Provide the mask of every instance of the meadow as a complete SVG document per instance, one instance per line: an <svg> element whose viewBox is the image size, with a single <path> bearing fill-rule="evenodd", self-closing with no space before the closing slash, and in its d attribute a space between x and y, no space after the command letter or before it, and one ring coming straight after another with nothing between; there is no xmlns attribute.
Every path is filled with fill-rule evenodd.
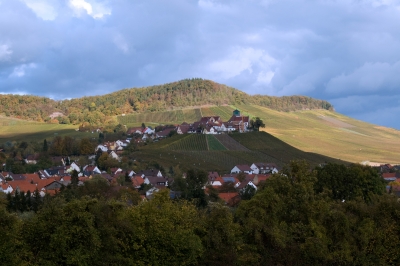
<svg viewBox="0 0 400 266"><path fill-rule="evenodd" d="M12 142L15 141L19 142L22 141L42 141L45 139L49 140L57 136L68 136L79 139L87 137L98 137L98 135L90 132L80 132L75 130L79 127L75 125L55 124L51 124L21 120L4 117L0 117L0 144L10 141Z"/></svg>

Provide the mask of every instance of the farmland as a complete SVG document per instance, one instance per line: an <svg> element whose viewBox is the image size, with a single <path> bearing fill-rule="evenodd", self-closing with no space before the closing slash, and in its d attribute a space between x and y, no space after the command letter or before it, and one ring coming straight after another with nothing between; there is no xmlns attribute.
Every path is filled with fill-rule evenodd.
<svg viewBox="0 0 400 266"><path fill-rule="evenodd" d="M62 136L66 135L75 138L93 137L93 134L89 133L84 133L76 131L77 126L72 125L54 124L41 123L37 122L32 122L23 120L0 117L0 143L3 143L7 141L43 141L43 139L51 139L55 136L59 135Z"/></svg>
<svg viewBox="0 0 400 266"><path fill-rule="evenodd" d="M269 134L264 132L254 132L246 134L214 135L191 134L183 135L176 135L165 140L147 145L141 148L135 155L137 159L148 161L156 161L165 167L179 165L183 169L187 169L193 167L224 172L228 172L235 164L250 164L256 162L271 162L281 166L295 159L306 159L313 165L317 165L326 161L339 162L339 161L319 154L307 153L290 146ZM227 143L226 147L221 143Z"/></svg>
<svg viewBox="0 0 400 266"><path fill-rule="evenodd" d="M306 152L322 154L342 160L354 162L371 161L375 162L400 163L400 131L388 128L380 127L350 118L335 112L324 110L310 110L290 112L282 112L255 105L232 105L228 106L220 106L196 108L164 112L163 115L149 112L145 118L142 114L131 115L123 117L119 116L118 119L121 123L126 122L130 125L139 125L143 122L174 124L180 123L184 121L191 122L198 120L202 116L218 115L225 121L229 119L234 109L239 109L243 115L247 115L251 117L259 117L265 122L266 126L263 130L294 147ZM230 150L229 144L223 143L220 138L221 143ZM179 119L182 115L176 115L177 111L183 113L183 118ZM141 121L142 116L146 119Z"/></svg>
<svg viewBox="0 0 400 266"><path fill-rule="evenodd" d="M124 125L131 126L138 126L142 123L153 124L179 124L183 122L191 123L199 120L203 116L220 116L222 120L226 121L232 116L232 112L234 108L230 106L215 106L213 107L205 107L189 109L176 110L160 112L143 113L124 115L126 116L118 116L118 122Z"/></svg>

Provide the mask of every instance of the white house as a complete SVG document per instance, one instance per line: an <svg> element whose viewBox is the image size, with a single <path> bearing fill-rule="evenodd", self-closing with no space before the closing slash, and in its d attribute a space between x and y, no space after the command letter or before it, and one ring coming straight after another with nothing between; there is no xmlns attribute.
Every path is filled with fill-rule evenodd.
<svg viewBox="0 0 400 266"><path fill-rule="evenodd" d="M232 167L231 174L234 173L240 173L253 174L253 170L247 165L236 165L233 169Z"/></svg>
<svg viewBox="0 0 400 266"><path fill-rule="evenodd" d="M80 167L74 162L73 161L70 165L70 168L68 169L67 170L68 173L70 173L74 170L76 170L79 174L80 170Z"/></svg>
<svg viewBox="0 0 400 266"><path fill-rule="evenodd" d="M105 146L101 144L100 144L96 147L95 151L96 153L99 149L103 152L107 152L108 151L108 147Z"/></svg>
<svg viewBox="0 0 400 266"><path fill-rule="evenodd" d="M13 192L13 187L12 189L11 185L7 184L4 184L0 185L1 190L0 191L0 192L2 191L3 193L8 194Z"/></svg>
<svg viewBox="0 0 400 266"><path fill-rule="evenodd" d="M278 169L276 165L277 164L271 163L253 163L250 167L253 171L254 174L265 174L274 173L278 173Z"/></svg>
<svg viewBox="0 0 400 266"><path fill-rule="evenodd" d="M114 151L110 151L109 154L110 157L119 161L121 160L117 153Z"/></svg>

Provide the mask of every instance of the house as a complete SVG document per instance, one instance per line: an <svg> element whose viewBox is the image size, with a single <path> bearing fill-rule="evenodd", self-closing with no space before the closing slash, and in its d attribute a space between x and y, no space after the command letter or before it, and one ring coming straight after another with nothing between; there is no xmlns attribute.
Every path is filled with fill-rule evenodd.
<svg viewBox="0 0 400 266"><path fill-rule="evenodd" d="M276 164L274 163L253 163L250 167L253 171L254 174L265 174L278 173L278 168Z"/></svg>
<svg viewBox="0 0 400 266"><path fill-rule="evenodd" d="M143 133L143 128L141 127L131 127L133 128L129 128L127 132L128 135L138 134L142 135Z"/></svg>
<svg viewBox="0 0 400 266"><path fill-rule="evenodd" d="M271 175L269 174L255 174L252 183L253 181L253 184L257 186L257 187L268 179Z"/></svg>
<svg viewBox="0 0 400 266"><path fill-rule="evenodd" d="M20 174L14 174L10 173L9 175L12 180L15 181L25 180L26 178L24 175Z"/></svg>
<svg viewBox="0 0 400 266"><path fill-rule="evenodd" d="M114 151L110 151L108 152L109 156L110 157L118 161L120 161L121 160L117 153Z"/></svg>
<svg viewBox="0 0 400 266"><path fill-rule="evenodd" d="M398 177L399 179L400 177L400 173L382 173L382 177L385 181L389 182L396 181Z"/></svg>
<svg viewBox="0 0 400 266"><path fill-rule="evenodd" d="M151 188L147 191L146 192L146 198L151 199L153 196L153 194L159 191L159 188L153 187Z"/></svg>
<svg viewBox="0 0 400 266"><path fill-rule="evenodd" d="M0 185L1 189L0 192L2 192L6 194L12 193L13 191L13 189L11 185L7 184L2 184Z"/></svg>
<svg viewBox="0 0 400 266"><path fill-rule="evenodd" d="M39 157L39 155L37 154L30 154L32 155L27 155L27 157L25 159L25 163L28 164L36 164Z"/></svg>
<svg viewBox="0 0 400 266"><path fill-rule="evenodd" d="M134 188L139 189L142 184L144 183L144 179L140 176L138 175L133 176L131 178L132 184Z"/></svg>
<svg viewBox="0 0 400 266"><path fill-rule="evenodd" d="M247 165L236 165L236 166L232 168L231 173L240 173L253 174L253 169L249 168L251 167Z"/></svg>
<svg viewBox="0 0 400 266"><path fill-rule="evenodd" d="M74 170L78 172L79 174L80 170L80 166L75 162L72 162L69 167L69 169L67 169L67 172L72 172Z"/></svg>
<svg viewBox="0 0 400 266"><path fill-rule="evenodd" d="M104 145L100 144L98 145L97 145L95 149L95 152L96 154L98 150L101 150L103 152L107 152L108 151L108 147Z"/></svg>
<svg viewBox="0 0 400 266"><path fill-rule="evenodd" d="M256 190L257 190L257 186L253 183L253 177L249 176L246 176L246 177L242 182L241 181L239 186L237 186L237 189L242 190L244 190L247 186L251 186Z"/></svg>
<svg viewBox="0 0 400 266"><path fill-rule="evenodd" d="M158 187L167 187L168 185L168 178L155 176L146 176L143 183L153 185L151 186Z"/></svg>
<svg viewBox="0 0 400 266"><path fill-rule="evenodd" d="M239 109L238 111L237 109L233 111L233 113L232 117L227 121L233 123L236 129L240 132L245 132L248 130L249 124L249 116L243 116L241 115Z"/></svg>
<svg viewBox="0 0 400 266"><path fill-rule="evenodd" d="M239 203L240 199L240 197L238 193L236 192L228 192L226 193L219 193L219 198L223 200L225 203L226 204L230 206L235 206Z"/></svg>
<svg viewBox="0 0 400 266"><path fill-rule="evenodd" d="M101 172L98 168L97 166L89 165L88 165L83 168L83 175L88 177L89 176L97 174L101 174Z"/></svg>
<svg viewBox="0 0 400 266"><path fill-rule="evenodd" d="M52 163L53 161L53 165L61 166L65 166L66 164L66 159L64 157L60 156L54 156L52 157L51 158Z"/></svg>
<svg viewBox="0 0 400 266"><path fill-rule="evenodd" d="M33 192L36 190L37 186L36 184L25 180L20 180L16 181L9 181L8 184L9 185L12 187L12 191L15 195L16 192L23 192L26 194L28 191Z"/></svg>
<svg viewBox="0 0 400 266"><path fill-rule="evenodd" d="M160 170L156 170L150 169L151 170L147 170L139 171L138 174L139 175L143 178L145 178L147 176L152 176L163 177L163 176Z"/></svg>
<svg viewBox="0 0 400 266"><path fill-rule="evenodd" d="M172 132L170 131L174 131L175 129L175 127L170 127L166 128L161 131L156 133L156 137L159 138L165 138Z"/></svg>

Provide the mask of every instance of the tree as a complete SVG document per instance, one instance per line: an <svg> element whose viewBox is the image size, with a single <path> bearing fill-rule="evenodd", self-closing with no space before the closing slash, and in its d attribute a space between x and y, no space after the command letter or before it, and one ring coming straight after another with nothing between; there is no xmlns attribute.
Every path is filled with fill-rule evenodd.
<svg viewBox="0 0 400 266"><path fill-rule="evenodd" d="M385 192L385 185L383 179L381 178L376 170L369 166L364 166L359 164L355 164L348 166L330 163L322 167L317 167L317 176L318 180L315 185L316 192L320 193L326 190L330 192L333 199L343 201L353 200L360 197L367 202L371 200L372 195L376 194L381 195Z"/></svg>
<svg viewBox="0 0 400 266"><path fill-rule="evenodd" d="M77 187L79 180L79 176L77 171L75 170L73 170L71 174L71 186L73 187Z"/></svg>
<svg viewBox="0 0 400 266"><path fill-rule="evenodd" d="M207 203L204 190L203 188L208 180L206 171L192 169L187 171L186 182L187 187L186 188L183 192L184 199L185 198L190 200L194 200L197 206L199 207L203 207L207 206Z"/></svg>
<svg viewBox="0 0 400 266"><path fill-rule="evenodd" d="M265 126L264 122L258 117L256 117L250 120L250 128L251 128L256 131L259 131L259 127L264 128Z"/></svg>
<svg viewBox="0 0 400 266"><path fill-rule="evenodd" d="M166 189L154 194L154 198L150 201L139 205L126 211L129 227L128 229L124 231L124 236L128 238L130 244L125 251L125 256L135 261L136 265L197 265L199 259L203 252L203 246L200 238L196 233L199 229L199 221L196 209L193 205L185 201L171 201L169 195L169 190Z"/></svg>
<svg viewBox="0 0 400 266"><path fill-rule="evenodd" d="M84 138L80 141L79 150L80 154L83 155L92 154L95 147L94 146L90 140L91 139L85 138Z"/></svg>
<svg viewBox="0 0 400 266"><path fill-rule="evenodd" d="M256 190L253 186L249 185L246 186L246 187L241 190L240 190L239 194L242 200L249 200L256 194Z"/></svg>

